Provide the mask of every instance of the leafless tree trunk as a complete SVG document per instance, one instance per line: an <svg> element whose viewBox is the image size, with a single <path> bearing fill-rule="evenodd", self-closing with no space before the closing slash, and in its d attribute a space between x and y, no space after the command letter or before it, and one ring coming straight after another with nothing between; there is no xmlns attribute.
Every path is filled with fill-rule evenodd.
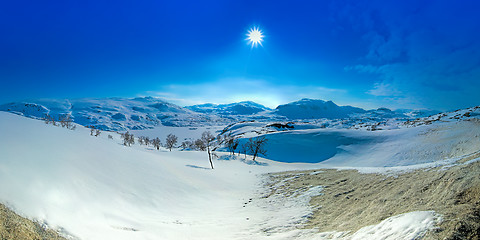
<svg viewBox="0 0 480 240"><path fill-rule="evenodd" d="M246 160L248 149L248 142L241 144L241 148L243 151L244 155L244 159Z"/></svg>
<svg viewBox="0 0 480 240"><path fill-rule="evenodd" d="M161 144L161 142L159 138L158 137L152 140L153 147L154 146L158 151Z"/></svg>
<svg viewBox="0 0 480 240"><path fill-rule="evenodd" d="M239 142L238 138L234 137L230 135L227 135L227 136L224 142L225 142L225 145L230 153L233 155L235 155L235 151L237 148L239 144Z"/></svg>
<svg viewBox="0 0 480 240"><path fill-rule="evenodd" d="M265 145L267 141L267 140L264 135L260 137L254 138L249 139L248 146L249 149L253 156L253 161L256 161L256 158L259 154L266 155L266 152Z"/></svg>
<svg viewBox="0 0 480 240"><path fill-rule="evenodd" d="M178 140L178 137L172 134L168 134L170 135L167 135L166 142L166 147L171 151L174 146L175 146Z"/></svg>
<svg viewBox="0 0 480 240"><path fill-rule="evenodd" d="M213 141L214 143L215 137L208 131L206 131L202 133L201 140L204 144L206 147L209 159L210 164L212 169L214 169L213 163L212 161L212 157L211 148L213 145Z"/></svg>

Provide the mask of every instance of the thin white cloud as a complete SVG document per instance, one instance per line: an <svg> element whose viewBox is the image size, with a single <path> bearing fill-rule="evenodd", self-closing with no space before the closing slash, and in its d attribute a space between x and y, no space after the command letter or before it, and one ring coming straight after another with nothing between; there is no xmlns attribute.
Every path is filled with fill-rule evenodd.
<svg viewBox="0 0 480 240"><path fill-rule="evenodd" d="M400 96L401 94L401 92L396 89L390 84L384 82L374 83L374 88L367 91L368 94L376 96Z"/></svg>
<svg viewBox="0 0 480 240"><path fill-rule="evenodd" d="M243 101L254 101L269 107L274 108L281 104L283 104L303 98L315 98L327 100L341 100L347 95L347 91L342 89L329 88L322 86L301 86L282 84L277 84L259 79L233 78L225 78L213 82L209 82L193 84L173 84L162 86L158 90L146 92L145 95L160 97L180 105L190 105L202 103L227 103Z"/></svg>

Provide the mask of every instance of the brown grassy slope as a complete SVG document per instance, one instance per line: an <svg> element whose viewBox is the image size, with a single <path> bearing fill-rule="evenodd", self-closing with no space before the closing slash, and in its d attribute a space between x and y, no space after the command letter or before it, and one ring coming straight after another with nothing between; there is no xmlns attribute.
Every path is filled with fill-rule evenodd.
<svg viewBox="0 0 480 240"><path fill-rule="evenodd" d="M65 238L61 237L59 234L52 230L43 228L40 224L27 219L20 216L15 213L2 204L0 204L0 239L3 240L43 240L64 240Z"/></svg>
<svg viewBox="0 0 480 240"><path fill-rule="evenodd" d="M283 179L294 176L298 176L274 191L291 192L310 186L324 186L323 195L312 198L310 203L316 210L304 228L318 228L320 232L337 231L355 231L363 227L379 223L386 218L408 212L432 210L443 215L443 221L436 230L428 233L425 239L479 239L480 235L480 161L466 165L455 166L445 170L438 168L426 170L419 170L394 176L389 176L377 174L362 174L352 170L339 171L330 169L310 176L311 171L279 173L270 175L273 181L272 185Z"/></svg>

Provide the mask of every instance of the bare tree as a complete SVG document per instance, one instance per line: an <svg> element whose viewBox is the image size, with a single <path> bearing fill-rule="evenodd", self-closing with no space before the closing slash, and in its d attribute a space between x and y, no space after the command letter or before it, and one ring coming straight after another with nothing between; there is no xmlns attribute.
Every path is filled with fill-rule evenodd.
<svg viewBox="0 0 480 240"><path fill-rule="evenodd" d="M141 136L139 137L138 138L138 143L141 145L146 145L148 146L151 142L150 138L149 137Z"/></svg>
<svg viewBox="0 0 480 240"><path fill-rule="evenodd" d="M59 115L59 117L58 121L61 127L66 127L66 123L67 119L65 118L67 118L67 114L63 115Z"/></svg>
<svg viewBox="0 0 480 240"><path fill-rule="evenodd" d="M50 124L50 123L55 126L57 126L55 119L55 118L48 114L45 114L43 120L44 118L44 120L46 124Z"/></svg>
<svg viewBox="0 0 480 240"><path fill-rule="evenodd" d="M45 124L49 124L50 122L51 116L48 114L44 114L43 118L41 119L44 120Z"/></svg>
<svg viewBox="0 0 480 240"><path fill-rule="evenodd" d="M72 129L73 127L73 120L71 119L71 115L69 114L64 114L60 116L59 121L61 126L64 127L69 128L67 129Z"/></svg>
<svg viewBox="0 0 480 240"><path fill-rule="evenodd" d="M220 145L224 144L228 137L227 135L217 135L216 140L218 145Z"/></svg>
<svg viewBox="0 0 480 240"><path fill-rule="evenodd" d="M244 155L244 159L246 159L249 148L248 150L248 142L245 142L240 144L239 145L238 149L239 148L238 152L240 156L241 153L245 154Z"/></svg>
<svg viewBox="0 0 480 240"><path fill-rule="evenodd" d="M95 132L95 126L91 125L92 126L87 126L87 128L90 128L90 135L93 136L94 136Z"/></svg>
<svg viewBox="0 0 480 240"><path fill-rule="evenodd" d="M198 139L196 140L195 140L193 144L194 144L196 150L205 151L206 151L206 146L204 142L203 143L202 139Z"/></svg>
<svg viewBox="0 0 480 240"><path fill-rule="evenodd" d="M130 146L135 143L134 139L134 135L129 133L128 131L125 133L121 134L121 136L123 140L123 144L126 146Z"/></svg>
<svg viewBox="0 0 480 240"><path fill-rule="evenodd" d="M158 150L159 150L161 144L161 140L157 137L151 141L153 142L152 143L154 147Z"/></svg>
<svg viewBox="0 0 480 240"><path fill-rule="evenodd" d="M264 137L266 136L262 136L260 137L254 138L250 138L247 144L247 147L252 154L253 156L253 160L254 162L256 158L259 154L266 155L265 143L269 140Z"/></svg>
<svg viewBox="0 0 480 240"><path fill-rule="evenodd" d="M93 126L89 126L90 130L90 135L93 136L98 137L101 133L102 132L98 129L97 129L92 125Z"/></svg>
<svg viewBox="0 0 480 240"><path fill-rule="evenodd" d="M142 136L138 137L138 143L141 145L145 144L144 143L144 138L145 137Z"/></svg>
<svg viewBox="0 0 480 240"><path fill-rule="evenodd" d="M180 145L180 148L182 148L182 150L186 150L188 148L188 144L187 141L183 141Z"/></svg>
<svg viewBox="0 0 480 240"><path fill-rule="evenodd" d="M121 138L123 141L123 145L127 146L128 144L128 140L127 142L128 138L128 131L125 133L119 133Z"/></svg>
<svg viewBox="0 0 480 240"><path fill-rule="evenodd" d="M238 147L239 146L239 142L238 138L233 136L231 132L228 133L230 134L225 135L224 138L223 142L224 144L227 148L229 152L233 155L235 155L235 151Z"/></svg>
<svg viewBox="0 0 480 240"><path fill-rule="evenodd" d="M211 168L214 169L213 163L212 161L212 157L211 148L215 145L213 144L215 139L215 137L208 131L206 131L202 133L201 140L204 144L205 148L206 147L209 158L210 164L211 164Z"/></svg>
<svg viewBox="0 0 480 240"><path fill-rule="evenodd" d="M173 134L169 134L168 136L167 134L166 143L166 147L171 151L172 149L176 144L178 140L178 137Z"/></svg>
<svg viewBox="0 0 480 240"><path fill-rule="evenodd" d="M189 140L185 140L187 141L183 141L181 144L182 151L183 150L190 149L194 149L195 147L194 142L193 142Z"/></svg>

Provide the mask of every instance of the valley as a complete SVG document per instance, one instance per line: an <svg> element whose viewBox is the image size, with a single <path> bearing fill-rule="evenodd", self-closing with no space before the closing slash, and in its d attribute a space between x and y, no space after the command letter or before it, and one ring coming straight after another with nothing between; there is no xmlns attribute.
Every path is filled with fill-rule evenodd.
<svg viewBox="0 0 480 240"><path fill-rule="evenodd" d="M68 239L265 239L431 239L475 236L478 202L478 165L480 146L480 123L477 107L410 120L395 118L355 122L354 118L275 121L275 118L234 122L226 121L178 126L156 125L145 129L132 128L135 138L142 136L160 137L163 145L158 150L152 146L137 144L137 138L131 147L122 145L121 131L101 130L97 137L73 119L76 126L74 130L48 124L31 112L20 110L14 114L0 111L0 157L0 201L27 219L40 222L48 229L55 230ZM251 139L262 137L266 138L265 153L252 162L251 153L239 147L233 156L224 145L218 144L213 161L214 169L210 168L207 153L202 150L179 148L181 141L199 139L206 130L221 138L225 135L233 136L241 146ZM176 134L180 140L171 152L164 147L164 139L167 134ZM196 119L222 118L216 113ZM351 122L343 125L325 125L329 122ZM117 126L132 126L128 121ZM189 116L204 114L188 112Z"/></svg>

